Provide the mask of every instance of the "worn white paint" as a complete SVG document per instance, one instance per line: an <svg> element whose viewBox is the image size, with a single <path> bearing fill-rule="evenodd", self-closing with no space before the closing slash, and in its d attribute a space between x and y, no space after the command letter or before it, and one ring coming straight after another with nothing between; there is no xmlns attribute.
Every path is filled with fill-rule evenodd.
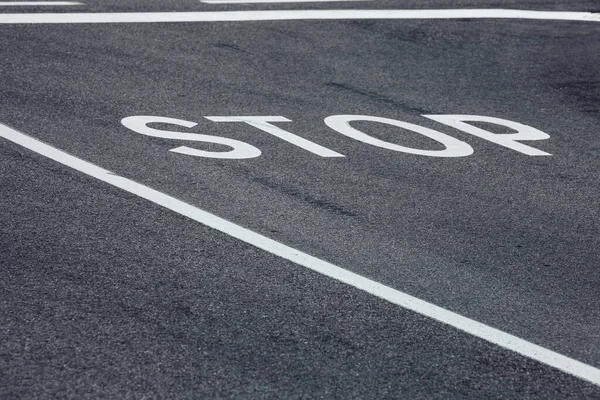
<svg viewBox="0 0 600 400"><path fill-rule="evenodd" d="M351 10L265 10L243 11L195 12L142 12L120 13L26 13L0 14L0 24L50 24L145 23L188 22L222 22L312 20L403 20L426 19L516 19L600 22L600 14L587 12L539 11L503 9L441 9L419 10Z"/></svg>
<svg viewBox="0 0 600 400"><path fill-rule="evenodd" d="M262 4L267 3L271 4L280 3L301 3L316 2L320 3L337 2L366 2L372 0L201 0L201 3L212 4Z"/></svg>
<svg viewBox="0 0 600 400"><path fill-rule="evenodd" d="M83 4L78 2L64 1L0 1L0 7L8 7L13 6L26 7L49 6L66 6L81 5Z"/></svg>

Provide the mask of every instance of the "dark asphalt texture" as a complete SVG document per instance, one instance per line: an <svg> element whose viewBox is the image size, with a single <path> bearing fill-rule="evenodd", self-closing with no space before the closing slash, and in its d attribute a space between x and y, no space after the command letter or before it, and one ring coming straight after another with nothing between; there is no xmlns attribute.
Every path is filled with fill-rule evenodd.
<svg viewBox="0 0 600 400"><path fill-rule="evenodd" d="M427 21L314 21L84 25L0 25L0 121L60 149L329 262L596 367L600 365L600 23L463 19ZM541 398L600 398L600 388L309 271L0 139L0 398ZM395 152L359 143L328 128L322 119L336 114L358 114L397 119L436 129L471 144L476 153L464 158L434 158ZM89 1L78 12L177 11L323 8L516 8L540 10L600 11L598 1L374 1L367 3L215 6L193 2ZM198 127L186 131L239 139L260 148L263 156L247 160L220 160L187 156L167 151L182 144L203 149L202 144L152 138L135 133L120 125L122 117L150 114L198 122ZM551 139L526 143L553 156L533 158L426 119L422 114L472 114L503 118L529 125L549 134ZM293 121L276 125L347 156L339 159L323 159L248 125L210 122L202 116L277 115ZM376 137L407 146L433 149L440 145L413 133L377 124L354 124ZM45 7L17 11L48 12Z"/></svg>

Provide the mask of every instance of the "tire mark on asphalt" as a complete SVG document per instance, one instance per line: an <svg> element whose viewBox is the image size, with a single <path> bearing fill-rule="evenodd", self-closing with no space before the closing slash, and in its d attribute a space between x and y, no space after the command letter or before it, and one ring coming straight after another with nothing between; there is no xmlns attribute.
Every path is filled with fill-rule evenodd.
<svg viewBox="0 0 600 400"><path fill-rule="evenodd" d="M431 111L420 107L412 106L402 102L393 99L381 94L364 89L359 88L351 86L347 84L340 83L334 82L329 82L324 85L349 92L355 94L362 96L401 108L404 110L419 114L430 114Z"/></svg>

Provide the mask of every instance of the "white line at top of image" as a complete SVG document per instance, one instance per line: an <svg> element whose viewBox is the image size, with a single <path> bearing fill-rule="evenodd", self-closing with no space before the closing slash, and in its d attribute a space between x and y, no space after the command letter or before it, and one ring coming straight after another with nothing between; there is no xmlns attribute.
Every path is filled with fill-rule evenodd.
<svg viewBox="0 0 600 400"><path fill-rule="evenodd" d="M81 5L83 4L78 2L62 1L18 1L12 2L0 1L0 7L9 6L64 6Z"/></svg>
<svg viewBox="0 0 600 400"><path fill-rule="evenodd" d="M201 3L212 4L248 4L271 3L296 3L319 2L323 3L326 2L362 2L373 1L371 0L200 0Z"/></svg>
<svg viewBox="0 0 600 400"><path fill-rule="evenodd" d="M0 123L0 136L7 140L66 166L133 194L232 237L301 266L412 311L448 325L479 338L600 386L600 369L581 362L487 325L415 297L288 246L163 193L142 184L118 175L51 146Z"/></svg>
<svg viewBox="0 0 600 400"><path fill-rule="evenodd" d="M0 14L0 24L43 24L108 23L157 23L180 22L226 22L259 21L314 20L400 20L423 19L513 19L550 20L600 22L600 14L588 12L539 11L500 9L442 9L420 10L374 10L365 9L361 10L271 10L249 11L181 12L143 12L121 13L28 13Z"/></svg>

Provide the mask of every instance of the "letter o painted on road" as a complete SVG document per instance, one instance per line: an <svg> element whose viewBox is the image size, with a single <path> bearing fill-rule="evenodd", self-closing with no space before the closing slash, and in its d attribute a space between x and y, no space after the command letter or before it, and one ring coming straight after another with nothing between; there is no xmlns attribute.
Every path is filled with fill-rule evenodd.
<svg viewBox="0 0 600 400"><path fill-rule="evenodd" d="M325 123L331 128L346 136L374 146L405 153L435 157L462 157L471 155L474 151L472 147L468 144L438 131L402 121L386 118L361 115L336 115L325 118ZM421 134L442 144L447 148L444 150L425 150L402 146L379 139L375 138L360 131L349 124L354 121L361 121L376 122L394 126L412 131Z"/></svg>

